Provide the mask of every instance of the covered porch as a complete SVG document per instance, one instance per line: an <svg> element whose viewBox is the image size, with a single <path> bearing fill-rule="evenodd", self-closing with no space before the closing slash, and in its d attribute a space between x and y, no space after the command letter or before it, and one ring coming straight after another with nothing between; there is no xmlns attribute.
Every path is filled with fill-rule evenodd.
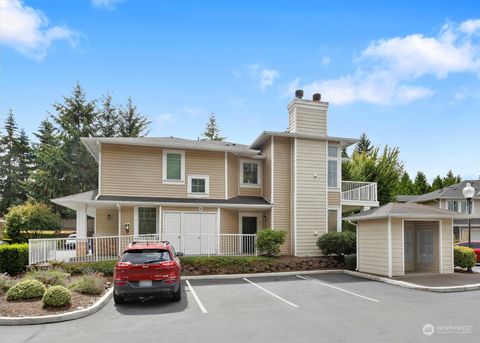
<svg viewBox="0 0 480 343"><path fill-rule="evenodd" d="M100 197L94 191L53 200L57 204L76 210L77 235L75 239L30 239L30 264L54 260L61 261L90 261L116 259L132 241L145 241L150 242L169 241L177 251L181 251L186 255L216 255L237 256L256 255L256 232L270 225L271 205L264 198L250 197L239 197L223 200L128 197ZM95 221L94 230L91 234L87 229L87 217L93 217Z"/></svg>

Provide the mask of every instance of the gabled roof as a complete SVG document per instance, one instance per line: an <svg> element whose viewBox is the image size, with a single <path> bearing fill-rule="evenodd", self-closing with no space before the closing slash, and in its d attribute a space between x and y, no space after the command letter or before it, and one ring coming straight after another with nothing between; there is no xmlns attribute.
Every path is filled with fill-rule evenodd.
<svg viewBox="0 0 480 343"><path fill-rule="evenodd" d="M100 143L127 145L146 146L170 148L217 151L225 151L257 158L263 158L259 150L250 149L247 145L223 141L213 141L193 140L175 137L83 137L80 139L97 161L98 159L100 148Z"/></svg>
<svg viewBox="0 0 480 343"><path fill-rule="evenodd" d="M396 202L403 203L409 202L413 202L420 196L418 195L397 195L395 198Z"/></svg>
<svg viewBox="0 0 480 343"><path fill-rule="evenodd" d="M466 180L448 187L443 188L435 191L418 196L417 198L410 201L412 202L419 203L439 199L465 199L462 192L468 182L475 188L475 194L474 199L480 199L480 180Z"/></svg>
<svg viewBox="0 0 480 343"><path fill-rule="evenodd" d="M320 135L305 134L288 132L263 131L255 140L250 146L250 148L257 149L268 137L273 136L285 137L298 138L309 139L327 141L332 141L339 142L342 148L347 147L358 142L358 139L332 136Z"/></svg>
<svg viewBox="0 0 480 343"><path fill-rule="evenodd" d="M462 215L458 213L434 207L430 206L412 203L393 203L393 202L385 205L344 218L344 220L349 220L353 221L379 219L391 217L397 218L414 219L445 219L462 217Z"/></svg>

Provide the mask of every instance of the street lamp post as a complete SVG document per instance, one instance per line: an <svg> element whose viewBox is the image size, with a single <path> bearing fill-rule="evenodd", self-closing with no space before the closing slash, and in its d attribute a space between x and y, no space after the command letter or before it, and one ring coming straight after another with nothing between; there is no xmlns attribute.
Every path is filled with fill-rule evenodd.
<svg viewBox="0 0 480 343"><path fill-rule="evenodd" d="M472 197L473 199L475 193L475 189L472 187L470 183L467 183L465 187L462 192L467 201L467 205L468 225L468 245L471 249L471 217L472 201Z"/></svg>

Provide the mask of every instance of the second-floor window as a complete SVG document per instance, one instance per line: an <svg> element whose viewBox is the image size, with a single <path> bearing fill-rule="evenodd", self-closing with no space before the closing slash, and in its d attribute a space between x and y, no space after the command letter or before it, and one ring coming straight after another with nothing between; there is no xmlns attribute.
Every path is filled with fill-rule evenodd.
<svg viewBox="0 0 480 343"><path fill-rule="evenodd" d="M328 149L328 187L333 188L337 188L338 186L339 180L338 182L339 176L339 148L336 146L329 146Z"/></svg>
<svg viewBox="0 0 480 343"><path fill-rule="evenodd" d="M241 173L240 177L240 181L242 186L258 186L261 184L261 180L260 165L259 161L247 160L242 160L241 163L240 173Z"/></svg>
<svg viewBox="0 0 480 343"><path fill-rule="evenodd" d="M188 175L188 195L194 197L208 196L209 192L209 177L207 176L195 175Z"/></svg>
<svg viewBox="0 0 480 343"><path fill-rule="evenodd" d="M185 167L185 156L184 151L176 150L164 150L163 155L163 178L165 183L184 183Z"/></svg>
<svg viewBox="0 0 480 343"><path fill-rule="evenodd" d="M465 214L468 214L468 204L466 200L448 200L447 203L447 209L451 211L457 212Z"/></svg>

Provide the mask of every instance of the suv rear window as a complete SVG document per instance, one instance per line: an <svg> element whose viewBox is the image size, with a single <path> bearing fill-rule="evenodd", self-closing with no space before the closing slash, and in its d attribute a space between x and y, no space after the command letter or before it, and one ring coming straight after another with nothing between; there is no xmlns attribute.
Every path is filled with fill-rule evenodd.
<svg viewBox="0 0 480 343"><path fill-rule="evenodd" d="M138 250L131 250L124 253L121 259L121 262L129 262L134 264L157 263L167 261L171 261L171 257L168 250L156 249L140 249Z"/></svg>

